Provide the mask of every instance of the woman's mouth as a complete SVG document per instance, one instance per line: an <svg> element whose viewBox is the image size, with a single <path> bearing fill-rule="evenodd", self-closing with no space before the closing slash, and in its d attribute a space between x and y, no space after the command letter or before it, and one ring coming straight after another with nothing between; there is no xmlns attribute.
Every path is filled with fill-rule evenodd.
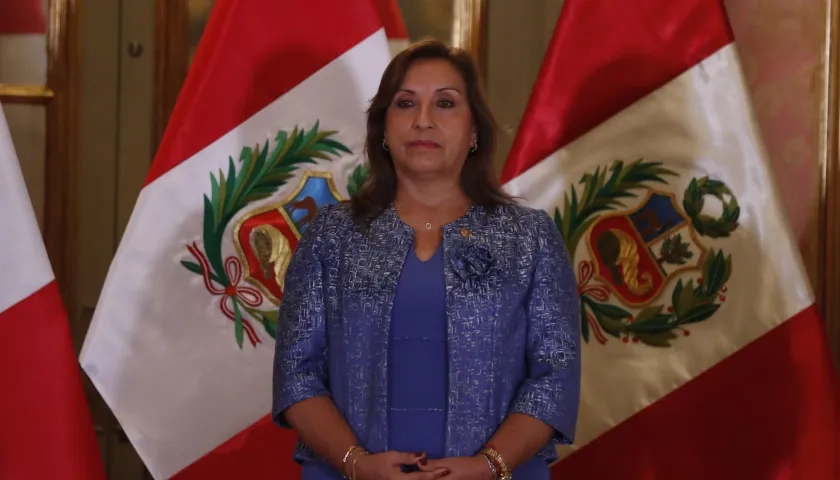
<svg viewBox="0 0 840 480"><path fill-rule="evenodd" d="M417 140L409 143L409 147L416 148L438 148L440 145L435 142L427 140Z"/></svg>

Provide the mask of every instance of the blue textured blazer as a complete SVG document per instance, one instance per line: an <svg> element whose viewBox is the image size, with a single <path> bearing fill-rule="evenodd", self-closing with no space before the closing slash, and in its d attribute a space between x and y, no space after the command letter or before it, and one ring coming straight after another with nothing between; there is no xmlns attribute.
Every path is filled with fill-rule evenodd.
<svg viewBox="0 0 840 480"><path fill-rule="evenodd" d="M549 462L556 459L555 444L573 442L580 395L580 309L573 267L557 228L545 212L510 204L490 211L474 205L465 216L443 227L448 344L448 398L445 447L447 456L473 456L497 429L509 413L518 412L535 417L554 429L554 436L538 455ZM302 236L287 270L275 352L272 416L277 425L289 427L283 412L294 403L319 395L329 395L365 447L374 453L388 450L388 355L391 312L400 271L413 243L414 230L400 220L392 207L380 214L366 231L357 228L347 203L323 207ZM294 453L297 461L321 459L301 442Z"/></svg>

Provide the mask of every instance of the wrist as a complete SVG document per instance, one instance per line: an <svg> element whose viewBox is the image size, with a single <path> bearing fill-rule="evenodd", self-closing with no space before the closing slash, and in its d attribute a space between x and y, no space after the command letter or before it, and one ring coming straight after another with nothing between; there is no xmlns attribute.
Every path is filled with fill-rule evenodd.
<svg viewBox="0 0 840 480"><path fill-rule="evenodd" d="M487 472L487 476L485 478L489 480L499 480L498 472L492 461L485 453L479 453L474 456L481 464L483 469Z"/></svg>
<svg viewBox="0 0 840 480"><path fill-rule="evenodd" d="M360 456L367 454L367 451L362 447L357 444L353 444L347 448L342 458L341 465L341 470L345 478L350 479L354 479L353 467L354 467Z"/></svg>
<svg viewBox="0 0 840 480"><path fill-rule="evenodd" d="M480 450L480 454L484 455L490 465L490 467L494 474L494 479L499 480L512 480L512 473L506 462L499 452L491 444L487 444Z"/></svg>

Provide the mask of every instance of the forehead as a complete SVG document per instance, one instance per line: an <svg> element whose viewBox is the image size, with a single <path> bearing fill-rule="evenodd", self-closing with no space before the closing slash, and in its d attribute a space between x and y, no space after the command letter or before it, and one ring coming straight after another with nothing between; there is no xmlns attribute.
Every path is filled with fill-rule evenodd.
<svg viewBox="0 0 840 480"><path fill-rule="evenodd" d="M417 91L425 89L456 88L461 91L464 91L465 83L460 73L448 60L437 58L430 59L419 59L413 62L406 72L401 88Z"/></svg>

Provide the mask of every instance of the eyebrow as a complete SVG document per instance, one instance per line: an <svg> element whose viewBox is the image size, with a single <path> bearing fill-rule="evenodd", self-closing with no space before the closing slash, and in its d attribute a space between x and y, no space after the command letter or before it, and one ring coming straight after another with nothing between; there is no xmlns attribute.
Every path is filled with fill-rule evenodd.
<svg viewBox="0 0 840 480"><path fill-rule="evenodd" d="M451 91L453 91L459 94L463 93L458 89L454 87L443 87L441 88L436 89L436 92ZM400 88L399 91L401 92L405 92L414 94L417 93L413 90L404 88Z"/></svg>

